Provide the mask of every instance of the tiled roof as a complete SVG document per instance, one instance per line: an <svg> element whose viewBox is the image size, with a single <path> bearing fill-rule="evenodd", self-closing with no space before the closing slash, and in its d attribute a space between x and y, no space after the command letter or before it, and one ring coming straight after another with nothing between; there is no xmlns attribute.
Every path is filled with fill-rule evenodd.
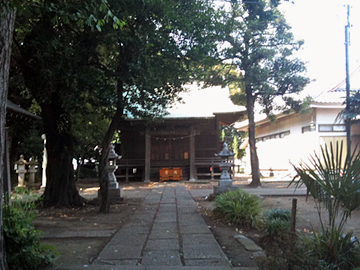
<svg viewBox="0 0 360 270"><path fill-rule="evenodd" d="M337 88L339 89L334 89L327 91L322 92L322 93L315 97L313 97L315 103L338 103L342 104L344 102L346 97L346 93L345 89L343 89Z"/></svg>

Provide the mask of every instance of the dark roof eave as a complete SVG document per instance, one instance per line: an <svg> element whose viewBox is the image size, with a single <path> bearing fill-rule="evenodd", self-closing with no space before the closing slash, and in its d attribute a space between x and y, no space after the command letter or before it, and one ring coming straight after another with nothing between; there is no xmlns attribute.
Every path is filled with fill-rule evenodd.
<svg viewBox="0 0 360 270"><path fill-rule="evenodd" d="M37 120L41 120L42 119L41 117L29 112L26 110L20 107L14 103L7 99L6 108L8 112L12 112L21 116L31 119Z"/></svg>

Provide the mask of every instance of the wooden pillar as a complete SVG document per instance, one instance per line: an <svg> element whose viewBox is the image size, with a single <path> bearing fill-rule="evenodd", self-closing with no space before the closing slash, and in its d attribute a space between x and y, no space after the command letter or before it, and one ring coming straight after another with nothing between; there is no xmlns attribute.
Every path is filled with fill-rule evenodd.
<svg viewBox="0 0 360 270"><path fill-rule="evenodd" d="M190 177L189 181L195 181L196 179L196 175L195 158L195 133L194 128L192 125L190 128L190 137L189 148L190 170Z"/></svg>
<svg viewBox="0 0 360 270"><path fill-rule="evenodd" d="M129 177L128 168L129 170L128 163L128 159L126 162L126 167L125 171L126 169L125 174L125 182L128 183L129 181Z"/></svg>
<svg viewBox="0 0 360 270"><path fill-rule="evenodd" d="M150 128L148 127L146 127L145 138L145 175L144 182L150 182L150 177L151 159L151 143Z"/></svg>

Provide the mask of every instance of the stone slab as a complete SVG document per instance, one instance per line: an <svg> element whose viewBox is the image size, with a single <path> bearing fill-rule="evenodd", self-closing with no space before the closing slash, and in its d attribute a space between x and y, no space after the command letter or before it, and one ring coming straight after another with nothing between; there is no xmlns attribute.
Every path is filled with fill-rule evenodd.
<svg viewBox="0 0 360 270"><path fill-rule="evenodd" d="M255 244L255 242L243 235L237 235L233 237L245 248L245 249L249 251L256 252L262 251L262 248Z"/></svg>
<svg viewBox="0 0 360 270"><path fill-rule="evenodd" d="M149 236L149 239L165 239L174 238L178 238L178 233L174 232L161 230L157 229L158 230L152 230Z"/></svg>
<svg viewBox="0 0 360 270"><path fill-rule="evenodd" d="M134 245L141 247L143 246L147 238L148 234L143 233L127 234L121 232L121 231L114 235L114 236L108 244L109 245L129 245L127 244L131 243L131 245L136 246Z"/></svg>
<svg viewBox="0 0 360 270"><path fill-rule="evenodd" d="M211 234L186 234L182 236L183 245L194 245L192 246L201 245L206 245L217 244L217 242L213 235Z"/></svg>
<svg viewBox="0 0 360 270"><path fill-rule="evenodd" d="M94 261L93 265L105 265L109 266L116 265L133 266L137 265L138 261L137 259L129 260L125 259L121 260L104 260L98 259Z"/></svg>
<svg viewBox="0 0 360 270"><path fill-rule="evenodd" d="M142 247L127 245L107 245L101 252L98 257L98 259L103 260L111 260L130 259L139 259L141 254Z"/></svg>
<svg viewBox="0 0 360 270"><path fill-rule="evenodd" d="M171 239L149 239L146 245L145 249L146 251L153 250L175 250L179 251L180 247L179 246L179 240L177 239L173 239L169 238Z"/></svg>
<svg viewBox="0 0 360 270"><path fill-rule="evenodd" d="M183 226L179 226L179 230L181 234L211 234L211 233L210 229L206 226L200 225L193 225L195 226L187 225L181 225Z"/></svg>
<svg viewBox="0 0 360 270"><path fill-rule="evenodd" d="M142 262L141 260L141 265L150 266L182 266L180 255L178 251L146 251L145 253L144 251Z"/></svg>
<svg viewBox="0 0 360 270"><path fill-rule="evenodd" d="M205 222L202 217L198 214L180 214L180 212L178 217L179 221L179 225L194 225L194 224L198 225L202 225L207 226Z"/></svg>
<svg viewBox="0 0 360 270"><path fill-rule="evenodd" d="M154 223L152 229L155 230L163 230L163 231L176 233L177 231L177 222L156 222L158 223Z"/></svg>
<svg viewBox="0 0 360 270"><path fill-rule="evenodd" d="M230 261L226 258L219 258L215 259L199 259L185 260L185 266L231 266L231 265Z"/></svg>
<svg viewBox="0 0 360 270"><path fill-rule="evenodd" d="M201 244L196 245L190 244L183 244L183 249L184 259L188 260L191 259L211 259L215 258L220 259L226 259L225 255L218 244L214 243L215 244L207 244L209 245Z"/></svg>
<svg viewBox="0 0 360 270"><path fill-rule="evenodd" d="M157 215L155 220L154 223L163 223L176 222L177 220L177 216L175 215Z"/></svg>

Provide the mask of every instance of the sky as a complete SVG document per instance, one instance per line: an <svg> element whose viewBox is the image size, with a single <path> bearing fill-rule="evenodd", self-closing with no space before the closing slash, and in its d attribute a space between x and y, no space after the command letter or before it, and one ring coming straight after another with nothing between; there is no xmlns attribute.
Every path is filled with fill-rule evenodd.
<svg viewBox="0 0 360 270"><path fill-rule="evenodd" d="M287 2L283 3L281 7L286 19L292 28L292 31L296 39L302 39L305 41L304 48L296 55L301 59L307 63L307 76L314 81L309 84L304 91L310 94L320 93L333 88L346 78L345 45L345 26L347 23L347 5L350 4L350 15L349 17L351 26L350 31L349 61L350 73L354 72L360 65L360 0L292 0L293 3ZM353 74L350 80L350 87L360 88L360 69ZM343 84L344 89L346 84Z"/></svg>
<svg viewBox="0 0 360 270"><path fill-rule="evenodd" d="M345 88L346 69L345 44L345 26L347 23L347 5L350 5L350 14L349 18L351 26L350 31L349 61L350 71L353 74L350 80L350 88L360 88L360 0L291 0L288 2L283 1L280 7L287 21L290 25L295 38L299 40L304 40L304 47L295 55L306 63L307 71L307 76L313 81L302 91L306 95L316 96L337 86L342 82L344 83L340 87ZM185 104L176 105L170 110L171 116L210 116L214 112L225 112L230 111L243 110L243 107L233 105L229 98L229 93L227 89L216 87L206 90L196 90L196 86L191 86L192 92L182 94Z"/></svg>

